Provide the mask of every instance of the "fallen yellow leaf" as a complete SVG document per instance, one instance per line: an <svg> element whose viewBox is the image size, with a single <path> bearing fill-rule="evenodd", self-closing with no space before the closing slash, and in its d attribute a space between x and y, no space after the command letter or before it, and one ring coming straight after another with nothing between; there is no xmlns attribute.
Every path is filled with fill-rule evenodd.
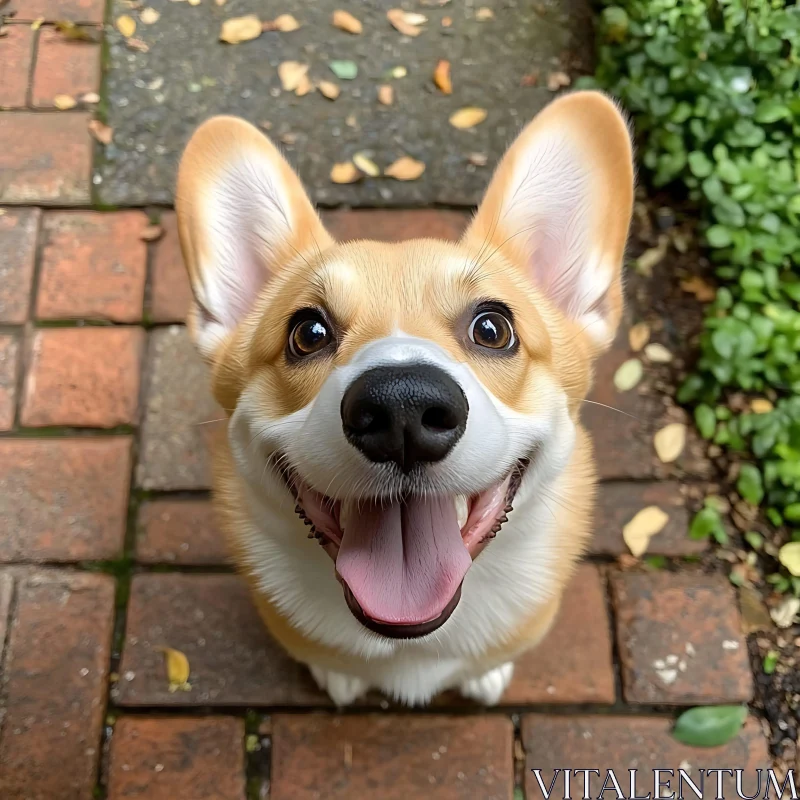
<svg viewBox="0 0 800 800"><path fill-rule="evenodd" d="M629 331L629 336L628 336L630 348L635 352L640 352L648 342L650 337L650 327L646 323L642 322L633 325Z"/></svg>
<svg viewBox="0 0 800 800"><path fill-rule="evenodd" d="M33 31L38 30L45 21L45 17L40 17L33 21L30 26Z"/></svg>
<svg viewBox="0 0 800 800"><path fill-rule="evenodd" d="M188 659L184 653L178 650L166 647L159 647L158 649L164 654L166 671L169 684L169 691L174 692L178 690L186 691L191 688L188 682L190 674L190 667Z"/></svg>
<svg viewBox="0 0 800 800"><path fill-rule="evenodd" d="M664 346L658 343L650 343L645 346L644 349L645 356L653 363L668 363L672 361L673 357L672 353Z"/></svg>
<svg viewBox="0 0 800 800"><path fill-rule="evenodd" d="M450 62L442 59L438 63L433 75L433 80L435 84L444 94L448 95L452 94L452 84L450 74Z"/></svg>
<svg viewBox="0 0 800 800"><path fill-rule="evenodd" d="M781 547L779 553L779 559L781 564L788 569L791 574L796 577L800 577L800 542L790 542Z"/></svg>
<svg viewBox="0 0 800 800"><path fill-rule="evenodd" d="M81 96L82 103L91 104L97 104L100 100L100 96L95 92L89 92Z"/></svg>
<svg viewBox="0 0 800 800"><path fill-rule="evenodd" d="M420 25L427 21L427 17L423 15L410 12L406 12L401 9L390 9L387 13L387 18L395 29L402 34L412 37L417 37L422 31Z"/></svg>
<svg viewBox="0 0 800 800"><path fill-rule="evenodd" d="M77 101L72 96L61 94L55 96L53 100L54 106L59 110L68 110L73 108L77 105Z"/></svg>
<svg viewBox="0 0 800 800"><path fill-rule="evenodd" d="M392 77L396 79L400 79L406 77L407 73L406 67L402 66L397 66L392 69L391 73Z"/></svg>
<svg viewBox="0 0 800 800"><path fill-rule="evenodd" d="M164 231L161 225L155 224L149 224L140 232L139 237L141 240L149 242L152 241L156 241L163 236Z"/></svg>
<svg viewBox="0 0 800 800"><path fill-rule="evenodd" d="M136 30L136 23L134 19L128 15L122 15L116 19L116 26L119 32L126 38L132 37Z"/></svg>
<svg viewBox="0 0 800 800"><path fill-rule="evenodd" d="M146 7L140 12L139 17L142 23L148 25L156 23L160 18L161 14L155 9L151 7Z"/></svg>
<svg viewBox="0 0 800 800"><path fill-rule="evenodd" d="M299 83L295 90L296 96L300 97L304 96L310 92L315 88L309 79L307 74L304 74L300 79Z"/></svg>
<svg viewBox="0 0 800 800"><path fill-rule="evenodd" d="M378 92L378 102L387 106L392 105L394 98L394 91L392 85L380 85Z"/></svg>
<svg viewBox="0 0 800 800"><path fill-rule="evenodd" d="M638 359L634 358L626 361L619 367L615 373L613 380L616 389L621 392L625 392L634 388L640 381L643 375L643 367L642 362Z"/></svg>
<svg viewBox="0 0 800 800"><path fill-rule="evenodd" d="M426 166L423 162L414 159L408 156L403 156L392 164L384 171L384 175L401 181L409 181L418 179L424 173Z"/></svg>
<svg viewBox="0 0 800 800"><path fill-rule="evenodd" d="M681 454L685 446L686 436L686 426L681 423L671 423L666 426L657 432L654 437L654 446L659 459L664 463L674 462Z"/></svg>
<svg viewBox="0 0 800 800"><path fill-rule="evenodd" d="M346 184L356 182L361 178L361 174L353 163L348 161L334 164L330 174L330 180L335 183L340 184Z"/></svg>
<svg viewBox="0 0 800 800"><path fill-rule="evenodd" d="M294 61L285 61L280 64L278 68L278 72L282 87L286 91L293 91L299 87L309 68L309 65Z"/></svg>
<svg viewBox="0 0 800 800"><path fill-rule="evenodd" d="M680 288L687 293L693 294L698 301L708 303L714 300L716 295L716 289L701 278L697 276L693 276L680 282Z"/></svg>
<svg viewBox="0 0 800 800"><path fill-rule="evenodd" d="M298 30L302 25L290 14L282 14L273 20L262 23L262 30L267 31L290 32Z"/></svg>
<svg viewBox="0 0 800 800"><path fill-rule="evenodd" d="M262 34L262 26L259 18L254 14L233 18L224 21L222 25L219 37L220 41L230 44L236 44L256 39Z"/></svg>
<svg viewBox="0 0 800 800"><path fill-rule="evenodd" d="M449 117L449 121L452 126L459 129L469 129L483 122L487 116L487 110L476 107L466 107L457 111Z"/></svg>
<svg viewBox="0 0 800 800"><path fill-rule="evenodd" d="M570 77L564 72L558 71L556 72L549 73L547 80L547 88L552 92L558 91L559 89L570 85L571 81Z"/></svg>
<svg viewBox="0 0 800 800"><path fill-rule="evenodd" d="M669 515L657 506L649 506L638 512L623 528L622 533L625 543L634 557L639 558L647 551L651 538L662 531L669 519Z"/></svg>
<svg viewBox="0 0 800 800"><path fill-rule="evenodd" d="M774 406L767 398L754 398L750 404L751 411L756 414L761 414L768 413L773 410Z"/></svg>
<svg viewBox="0 0 800 800"><path fill-rule="evenodd" d="M322 95L328 99L335 100L340 94L340 87L335 83L328 81L319 81L318 87Z"/></svg>
<svg viewBox="0 0 800 800"><path fill-rule="evenodd" d="M359 152L353 156L352 160L356 167L362 172L371 177L376 177L380 175L380 168L365 153Z"/></svg>
<svg viewBox="0 0 800 800"><path fill-rule="evenodd" d="M83 41L98 42L98 36L90 29L80 27L70 20L59 20L54 23L57 31L66 39L78 41Z"/></svg>
<svg viewBox="0 0 800 800"><path fill-rule="evenodd" d="M486 21L492 19L494 19L495 15L491 8L486 7L482 7L477 10L475 14L475 19L478 21Z"/></svg>
<svg viewBox="0 0 800 800"><path fill-rule="evenodd" d="M449 28L452 24L452 18L448 16L446 16L442 18L441 23L442 27Z"/></svg>
<svg viewBox="0 0 800 800"><path fill-rule="evenodd" d="M200 5L201 1L202 0L188 0L189 5L193 6L197 6Z"/></svg>
<svg viewBox="0 0 800 800"><path fill-rule="evenodd" d="M342 10L334 10L332 17L332 23L335 27L355 35L361 34L363 30L363 26L361 22L349 12Z"/></svg>
<svg viewBox="0 0 800 800"><path fill-rule="evenodd" d="M110 144L113 138L113 129L99 120L90 120L88 124L88 129L95 139L102 144L106 145Z"/></svg>

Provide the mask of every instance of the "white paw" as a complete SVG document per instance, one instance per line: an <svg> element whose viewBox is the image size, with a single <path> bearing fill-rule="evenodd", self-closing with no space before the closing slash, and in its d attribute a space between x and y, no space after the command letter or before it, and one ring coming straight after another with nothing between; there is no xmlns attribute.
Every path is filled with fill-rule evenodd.
<svg viewBox="0 0 800 800"><path fill-rule="evenodd" d="M513 662L508 662L486 673L481 677L464 681L460 686L460 692L463 696L473 699L486 706L492 706L498 703L511 680L514 668Z"/></svg>
<svg viewBox="0 0 800 800"><path fill-rule="evenodd" d="M365 681L359 678L328 670L317 666L309 665L312 676L321 690L326 691L336 706L341 707L349 705L367 692L368 686Z"/></svg>

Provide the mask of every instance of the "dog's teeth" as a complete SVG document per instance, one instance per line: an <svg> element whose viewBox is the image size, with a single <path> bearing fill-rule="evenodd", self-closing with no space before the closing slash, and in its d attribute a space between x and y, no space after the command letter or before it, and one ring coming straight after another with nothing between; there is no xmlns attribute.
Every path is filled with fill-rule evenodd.
<svg viewBox="0 0 800 800"><path fill-rule="evenodd" d="M463 495L456 495L454 499L455 507L459 528L463 528L467 521L468 517L468 505L467 498Z"/></svg>
<svg viewBox="0 0 800 800"><path fill-rule="evenodd" d="M511 503L510 503L505 506L504 511L506 514L510 513L513 509L513 507Z"/></svg>
<svg viewBox="0 0 800 800"><path fill-rule="evenodd" d="M316 538L315 534L311 532L310 531L307 535L308 540L309 539L313 539Z"/></svg>

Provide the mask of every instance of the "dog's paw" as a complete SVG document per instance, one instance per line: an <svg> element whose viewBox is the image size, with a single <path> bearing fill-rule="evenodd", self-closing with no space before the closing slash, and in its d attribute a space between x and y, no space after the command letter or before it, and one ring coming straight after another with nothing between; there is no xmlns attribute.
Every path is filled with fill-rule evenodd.
<svg viewBox="0 0 800 800"><path fill-rule="evenodd" d="M464 681L459 688L461 694L465 697L475 700L483 705L489 706L496 705L499 701L510 682L513 674L514 666L513 662L508 662L486 673L481 677Z"/></svg>
<svg viewBox="0 0 800 800"><path fill-rule="evenodd" d="M366 682L359 678L328 670L317 666L309 665L312 676L321 690L326 691L336 706L341 707L349 705L366 693L369 687Z"/></svg>

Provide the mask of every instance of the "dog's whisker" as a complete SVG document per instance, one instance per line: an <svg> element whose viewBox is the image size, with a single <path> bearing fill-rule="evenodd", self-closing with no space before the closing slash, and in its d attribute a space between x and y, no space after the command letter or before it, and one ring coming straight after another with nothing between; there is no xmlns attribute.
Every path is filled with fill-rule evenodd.
<svg viewBox="0 0 800 800"><path fill-rule="evenodd" d="M595 401L567 396L569 400L576 401L605 408L616 412L631 418L640 423L644 421L639 417L616 407Z"/></svg>

